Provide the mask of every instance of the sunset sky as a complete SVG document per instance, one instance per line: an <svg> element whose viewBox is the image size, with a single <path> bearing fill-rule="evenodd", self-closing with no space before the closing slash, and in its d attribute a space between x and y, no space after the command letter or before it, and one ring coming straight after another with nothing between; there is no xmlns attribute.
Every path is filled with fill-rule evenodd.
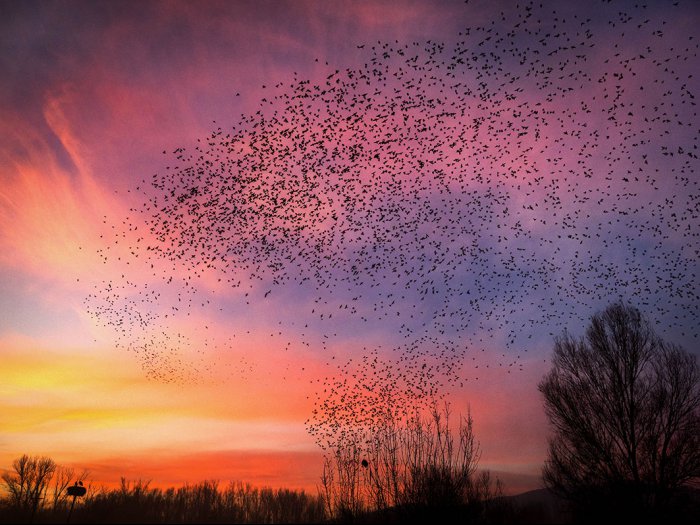
<svg viewBox="0 0 700 525"><path fill-rule="evenodd" d="M504 479L508 493L537 488L549 431L536 385L548 368L554 337L565 330L581 336L589 317L620 298L642 309L663 336L697 354L700 305L700 183L698 175L698 5L692 1L669 2L556 3L560 11L507 1L255 2L1 2L0 11L0 470L24 453L48 455L62 464L88 468L95 483L114 484L122 476L164 486L214 479L316 490L323 454L307 424L324 401L336 403L334 384L377 386L362 377L375 357L381 379L415 386L427 373L457 414L471 410L483 454L480 464ZM232 136L227 154L243 178L255 155L262 171L285 165L278 151L285 145L323 144L308 157L286 152L291 174L317 159L310 171L323 187L350 161L363 163L354 182L335 187L334 201L320 190L275 195L274 174L237 187L208 163L226 133ZM188 228L186 192L193 187L215 213L233 201L266 210L269 203L293 195L271 217L236 222L227 239L209 215L199 217L196 236ZM361 157L321 157L334 143L360 143ZM342 94L356 97L357 107L319 94L342 76ZM388 145L380 139L391 124L402 140ZM195 181L182 175L189 165L209 170ZM368 204L360 194L371 179L377 200ZM270 159L256 152L256 139L269 146ZM393 99L403 117L383 115ZM308 85L311 98L292 98ZM270 223L292 237L273 236ZM362 272L363 257L377 266ZM352 83L367 72L366 85ZM301 246L318 246L314 256Z"/></svg>

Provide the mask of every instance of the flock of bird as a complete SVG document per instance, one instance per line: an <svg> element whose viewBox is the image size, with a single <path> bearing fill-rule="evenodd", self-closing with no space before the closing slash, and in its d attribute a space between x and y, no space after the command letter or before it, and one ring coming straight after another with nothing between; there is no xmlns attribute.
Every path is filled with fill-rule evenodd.
<svg viewBox="0 0 700 525"><path fill-rule="evenodd" d="M509 373L522 370L523 352L545 344L565 329L582 329L593 312L620 298L630 302L659 322L664 335L697 342L700 295L697 278L700 258L700 182L697 176L698 122L695 98L698 44L693 27L666 24L657 8L613 3L561 7L530 2L494 17L492 22L467 29L447 42L380 42L359 46L367 61L362 67L330 69L326 79L295 79L266 88L257 111L244 116L230 132L220 127L192 148L177 148L169 167L138 186L145 202L117 232L114 240L134 239L130 257L153 268L150 283L135 283L126 277L103 283L87 300L88 310L104 324L114 327L118 342L141 356L149 376L163 380L186 380L202 372L204 358L196 367L177 356L189 343L168 331L191 311L234 300L240 310L269 303L266 315L280 327L273 344L299 352L326 353L335 372L316 380L318 398L307 428L324 443L350 425L366 425L390 397L413 406L437 395L445 385L478 378L477 364L503 368ZM331 362L340 347L352 346L352 359ZM677 22L683 9L675 4L662 13Z"/></svg>

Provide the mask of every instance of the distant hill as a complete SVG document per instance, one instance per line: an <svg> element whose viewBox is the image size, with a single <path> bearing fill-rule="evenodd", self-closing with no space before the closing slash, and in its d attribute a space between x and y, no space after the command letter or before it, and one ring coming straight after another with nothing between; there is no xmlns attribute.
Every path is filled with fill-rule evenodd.
<svg viewBox="0 0 700 525"><path fill-rule="evenodd" d="M513 522L518 524L539 523L549 524L558 523L572 523L572 515L567 511L565 502L549 490L544 488L529 491L516 495L505 497L505 501L512 506ZM670 504L670 508L663 512L661 517L648 516L649 522L688 524L700 523L700 489L692 487L686 487L679 491Z"/></svg>
<svg viewBox="0 0 700 525"><path fill-rule="evenodd" d="M567 511L563 500L548 489L544 488L529 491L516 495L506 497L505 500L511 504L515 513L517 523L567 523L571 522L571 516Z"/></svg>

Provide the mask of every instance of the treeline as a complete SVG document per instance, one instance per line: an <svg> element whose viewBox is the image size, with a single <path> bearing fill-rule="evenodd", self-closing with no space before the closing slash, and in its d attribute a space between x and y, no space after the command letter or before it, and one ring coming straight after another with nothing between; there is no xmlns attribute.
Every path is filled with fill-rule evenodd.
<svg viewBox="0 0 700 525"><path fill-rule="evenodd" d="M309 495L304 492L285 489L259 488L239 482L220 488L217 481L205 481L198 484L164 490L149 488L147 483L139 482L129 483L122 479L121 488L96 494L82 506L80 518L85 521L94 521L102 523L117 522L184 523L310 523L323 521L325 517L323 504L319 497Z"/></svg>
<svg viewBox="0 0 700 525"><path fill-rule="evenodd" d="M119 487L111 489L95 485L86 479L87 471L76 474L72 469L56 465L50 458L25 455L13 462L13 469L2 474L4 492L0 501L0 523L306 523L372 523L429 521L471 523L529 523L528 514L532 510L513 506L491 483L487 473L464 472L458 465L440 467L436 464L400 475L372 481L372 485L354 488L373 490L373 495L364 494L361 502L357 500L353 509L346 507L348 494L338 492L352 487L339 487L327 477L338 464L332 459L326 466L319 495L286 489L259 488L238 481L222 486L218 481L206 481L177 488L162 489L151 487L149 481L121 479ZM74 502L67 489L83 482L87 493ZM383 490L392 500L379 505L377 499ZM384 487L383 483L396 481L401 487ZM537 522L543 522L543 513L536 512Z"/></svg>
<svg viewBox="0 0 700 525"><path fill-rule="evenodd" d="M318 523L326 520L324 504L320 497L307 494L303 491L254 487L240 482L221 487L218 481L207 481L178 488L159 489L150 487L148 482L122 479L119 488L109 489L87 485L87 494L78 500L75 507L71 509L72 499L64 490L58 499L42 497L34 500L37 490L32 490L25 499L14 498L12 493L0 502L0 519L1 523L65 523L69 518L71 523ZM51 485L44 485L45 493L52 494ZM26 487L37 489L31 481Z"/></svg>

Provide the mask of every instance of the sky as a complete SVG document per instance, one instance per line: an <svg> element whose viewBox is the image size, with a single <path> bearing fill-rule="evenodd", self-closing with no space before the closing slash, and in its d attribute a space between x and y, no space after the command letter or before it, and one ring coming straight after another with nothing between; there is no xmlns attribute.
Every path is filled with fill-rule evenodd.
<svg viewBox="0 0 700 525"><path fill-rule="evenodd" d="M400 411L447 399L455 414L473 413L482 464L504 480L508 493L537 488L549 431L536 384L548 369L554 338L565 331L582 336L589 317L619 299L642 309L663 337L698 352L700 191L698 174L697 58L699 10L695 2L532 2L250 2L1 2L0 13L0 469L23 453L49 455L62 464L88 468L95 483L115 484L121 475L163 486L214 478L314 490L321 475L323 448L336 437L336 423L353 427L375 408L390 401Z"/></svg>

